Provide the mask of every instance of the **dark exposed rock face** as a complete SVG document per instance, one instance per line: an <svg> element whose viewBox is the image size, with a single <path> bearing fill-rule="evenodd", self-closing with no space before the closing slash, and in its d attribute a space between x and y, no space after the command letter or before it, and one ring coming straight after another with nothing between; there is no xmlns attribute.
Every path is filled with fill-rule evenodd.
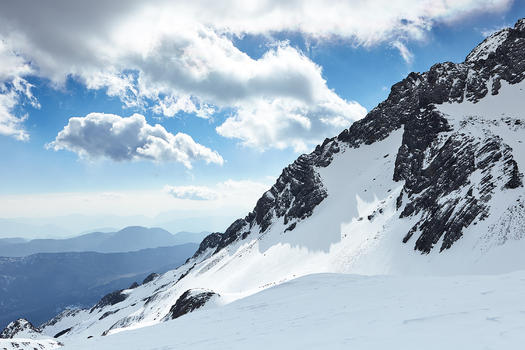
<svg viewBox="0 0 525 350"><path fill-rule="evenodd" d="M30 333L38 334L40 331L34 327L31 323L25 319L21 318L8 324L0 334L0 339L10 339L16 337L19 333L24 332L25 334Z"/></svg>
<svg viewBox="0 0 525 350"><path fill-rule="evenodd" d="M174 319L191 312L203 306L214 296L219 295L211 290L190 289L185 292L180 296L176 302L170 309L168 316L169 318Z"/></svg>
<svg viewBox="0 0 525 350"><path fill-rule="evenodd" d="M92 312L96 309L100 309L106 306L110 305L114 305L123 301L127 298L127 295L122 293L122 290L118 290L108 294L101 298L101 300L89 311Z"/></svg>
<svg viewBox="0 0 525 350"><path fill-rule="evenodd" d="M102 320L107 317L118 312L119 311L121 310L118 309L116 310L108 311L103 314L99 319L100 320Z"/></svg>
<svg viewBox="0 0 525 350"><path fill-rule="evenodd" d="M293 230L298 222L312 215L314 208L327 197L327 193L315 168L328 166L331 162L334 154L340 151L338 142L334 139L327 139L310 154L303 154L293 163L284 169L274 185L258 200L254 209L244 218L236 220L223 234L213 238L220 238L216 251L217 252L237 240L246 238L250 229L257 226L260 233L266 232L274 220L282 219L288 231Z"/></svg>
<svg viewBox="0 0 525 350"><path fill-rule="evenodd" d="M315 166L325 166L329 164L329 159L335 150L328 154L323 154L323 146L309 155L301 155L295 162L284 169L274 186L259 199L254 210L255 221L260 227L260 231L263 232L269 227L273 219L283 217L285 225L294 221L305 219L311 215L313 210L327 195L318 174L315 170Z"/></svg>
<svg viewBox="0 0 525 350"><path fill-rule="evenodd" d="M487 203L498 183L503 183L508 188L509 183L513 186L521 186L521 176L515 175L517 170L516 162L512 158L511 149L496 136L481 140L455 133L450 136L429 165L418 173L417 180L410 185L406 183L404 190L413 197L402 210L401 217L405 217L423 212L422 218L411 230L404 239L406 243L415 232L419 231L420 235L415 244L415 248L428 253L443 235L443 242L439 250L450 248L455 241L461 237L463 228L467 227L477 218L482 220L487 216L489 209ZM481 181L477 183L471 183L468 178L478 169L481 173ZM469 187L465 195L454 195L446 197L456 191L460 191L462 187ZM496 171L499 166L503 170Z"/></svg>
<svg viewBox="0 0 525 350"><path fill-rule="evenodd" d="M149 274L143 281L142 284L146 284L150 282L151 282L158 277L159 277L159 274L155 273L153 273Z"/></svg>
<svg viewBox="0 0 525 350"><path fill-rule="evenodd" d="M198 249L193 256L193 258L194 258L200 255L210 248L216 248L219 244L221 240L223 235L220 233L211 233L203 239L203 240L200 244Z"/></svg>
<svg viewBox="0 0 525 350"><path fill-rule="evenodd" d="M54 335L54 338L58 338L63 335L66 334L71 331L72 327L65 329L61 331Z"/></svg>
<svg viewBox="0 0 525 350"><path fill-rule="evenodd" d="M284 169L274 185L258 201L253 211L244 218L236 220L223 235L215 234L206 243L206 247L214 246L218 239L216 252L236 241L245 238L256 226L262 235L276 219L282 219L287 227L284 232L293 230L300 221L310 216L315 208L328 196L315 168L328 166L336 153L345 147L358 148L364 144L368 145L386 138L395 130L404 129L402 144L397 153L393 180L406 182L397 202L401 218L421 215L421 220L408 231L403 241L407 243L417 233L415 249L428 253L443 236L443 242L439 250L450 248L454 242L462 236L463 229L471 224L477 219L482 220L488 213L488 202L495 188L503 181L505 190L522 186L522 175L508 145L496 136L487 135L482 139L464 131L454 130L445 116L436 109L436 105L448 102L476 102L489 94L498 95L502 79L511 84L521 82L525 77L525 20L521 19L513 28L506 29L488 38L471 52L464 63L444 62L435 65L426 73L411 73L403 80L393 86L387 99L336 137L327 139L310 154L301 155L296 161ZM469 178L476 170L483 173L483 181L470 189L467 194L443 199L452 193L469 186ZM505 169L498 175L494 175L495 168ZM494 41L498 42L497 48L493 51Z"/></svg>
<svg viewBox="0 0 525 350"><path fill-rule="evenodd" d="M522 176L513 157L511 148L498 136L488 133L481 137L470 132L466 121L455 131L450 129L446 119L435 111L435 105L448 101L461 102L465 99L472 102L477 102L488 94L498 94L502 78L512 84L522 81L525 76L525 33L522 28L503 30L505 39L493 53L483 52L486 42L479 45L467 58L466 62L458 64L449 63L434 65L429 72L418 75L417 85L408 88L418 102L418 111L404 122L403 141L397 156L394 177L395 181L405 180L405 184L398 202L398 207L402 206L404 195L408 198L399 217L407 217L421 213L421 218L409 231L403 241L408 242L415 233L420 234L415 243L415 249L428 253L442 238L441 250L447 249L462 236L462 231L477 219L482 220L488 215L489 209L488 203L496 187L504 184L503 188L512 189L522 186ZM476 170L482 173L481 182L471 184L469 178ZM462 188L469 188L465 195L460 194ZM520 21L515 27L520 28Z"/></svg>

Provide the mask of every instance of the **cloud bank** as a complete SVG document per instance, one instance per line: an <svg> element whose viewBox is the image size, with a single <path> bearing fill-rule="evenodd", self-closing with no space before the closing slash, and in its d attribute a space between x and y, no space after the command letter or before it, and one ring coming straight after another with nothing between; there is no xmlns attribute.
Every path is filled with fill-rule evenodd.
<svg viewBox="0 0 525 350"><path fill-rule="evenodd" d="M92 113L84 117L76 117L70 118L68 124L58 134L55 140L46 146L55 150L67 150L77 153L80 157L93 159L100 158L106 158L116 161L145 160L175 162L182 163L186 168L191 168L194 161L203 160L207 163L223 164L224 160L217 152L195 142L190 135L182 133L172 134L159 124L149 125L143 115L135 114L129 117L122 117L114 114Z"/></svg>
<svg viewBox="0 0 525 350"><path fill-rule="evenodd" d="M270 36L278 32L296 32L312 40L326 41L335 38L345 40L354 45L371 46L386 42L396 48L408 63L413 57L403 42L421 40L435 23L453 22L473 13L502 11L508 8L512 0L483 0L323 1L305 0L218 1L196 0L191 2L158 0L146 3L136 0L73 2L66 0L54 0L50 2L18 1L0 2L0 37L22 61L18 66L30 66L31 72L48 79L58 87L69 77L73 77L90 89L104 89L108 95L119 97L125 106L148 110L169 117L182 112L209 119L225 109L232 114L225 120L219 120L216 130L222 136L239 140L244 145L261 149L290 147L301 151L348 126L367 112L356 102L344 99L328 87L320 67L298 50L287 43L276 42L259 58L250 57L234 45L234 38L248 34ZM22 130L23 118L14 116L12 111L18 100L10 97L0 121L5 130L0 132L22 139L28 135ZM30 72L22 71L14 75L21 78ZM10 88L1 93L7 96L14 90Z"/></svg>

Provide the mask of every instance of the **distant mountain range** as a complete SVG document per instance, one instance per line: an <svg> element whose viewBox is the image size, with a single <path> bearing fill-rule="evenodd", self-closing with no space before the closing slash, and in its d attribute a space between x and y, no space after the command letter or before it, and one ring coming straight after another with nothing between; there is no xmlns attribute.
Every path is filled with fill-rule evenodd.
<svg viewBox="0 0 525 350"><path fill-rule="evenodd" d="M0 256L9 257L20 257L38 253L81 252L93 252L108 253L137 251L142 249L172 246L188 243L199 243L209 232L192 233L190 232L181 232L174 234L160 228L147 228L139 226L130 226L116 232L94 232L67 239L36 239L28 241L18 238L0 239Z"/></svg>
<svg viewBox="0 0 525 350"><path fill-rule="evenodd" d="M36 324L44 322L68 306L86 307L92 305L108 292L127 288L134 282L140 283L152 272L163 273L179 266L196 251L198 245L193 242L181 245L147 249L124 253L70 252L64 253L41 253L24 257L0 257L0 329L13 319L24 317ZM123 249L131 249L141 242L147 241L148 237L143 237L137 233L145 231L132 227L110 235L104 240L115 249L119 239L126 238L121 241ZM169 238L164 230L150 229L154 242L168 243ZM95 242L103 235L94 233L83 238L77 242ZM166 237L164 242L159 237Z"/></svg>
<svg viewBox="0 0 525 350"><path fill-rule="evenodd" d="M8 218L0 218L0 238L18 237L26 239L47 238L61 239L73 237L80 234L95 232L113 232L125 226L159 227L173 233L181 231L197 232L222 230L227 227L236 216L234 213L227 215L220 215L216 213L203 217L196 217L191 213L171 211L160 214L154 217L141 216L91 215L74 214L54 217L34 218L30 217Z"/></svg>

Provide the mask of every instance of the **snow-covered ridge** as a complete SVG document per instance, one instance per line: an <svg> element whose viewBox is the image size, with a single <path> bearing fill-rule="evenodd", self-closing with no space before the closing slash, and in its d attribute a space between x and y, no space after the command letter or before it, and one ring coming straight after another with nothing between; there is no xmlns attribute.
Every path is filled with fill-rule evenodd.
<svg viewBox="0 0 525 350"><path fill-rule="evenodd" d="M24 319L19 319L7 325L0 335L0 349L5 350L26 350L24 349L33 350L35 349L40 350L49 350L61 347L63 344L49 336L44 335L28 321Z"/></svg>
<svg viewBox="0 0 525 350"><path fill-rule="evenodd" d="M0 334L0 339L6 339L13 338L14 336L31 339L35 339L39 337L39 332L30 322L22 318L15 321L9 323L5 328Z"/></svg>
<svg viewBox="0 0 525 350"><path fill-rule="evenodd" d="M473 50L469 54L466 59L467 62L473 62L479 60L483 60L488 58L490 54L495 52L498 47L507 39L509 32L509 28L504 29L499 31L493 34L485 40Z"/></svg>
<svg viewBox="0 0 525 350"><path fill-rule="evenodd" d="M480 60L484 60L488 59L491 54L495 54L499 47L503 45L505 41L510 40L516 40L514 34L525 31L525 19L519 19L513 28L505 28L494 33L488 37L468 54L466 58L466 62L474 62Z"/></svg>

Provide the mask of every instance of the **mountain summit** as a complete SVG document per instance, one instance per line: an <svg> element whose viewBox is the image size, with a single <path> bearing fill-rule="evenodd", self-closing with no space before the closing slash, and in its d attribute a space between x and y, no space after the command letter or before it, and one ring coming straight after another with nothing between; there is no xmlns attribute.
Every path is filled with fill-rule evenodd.
<svg viewBox="0 0 525 350"><path fill-rule="evenodd" d="M254 210L245 217L237 220L222 234L214 233L203 241L198 251L185 265L135 289L119 291L118 302L68 315L60 316L41 329L43 334L54 335L66 330L60 341L112 334L153 324L174 318L173 310L193 310L221 305L303 275L325 272L372 274L400 274L427 273L443 274L508 272L524 267L525 192L522 172L525 166L525 20L519 20L515 26L493 34L474 49L462 63L445 62L434 65L426 73L411 73L403 80L393 86L387 99L338 136L326 140L311 153L301 156L284 170L275 183L257 202Z"/></svg>

